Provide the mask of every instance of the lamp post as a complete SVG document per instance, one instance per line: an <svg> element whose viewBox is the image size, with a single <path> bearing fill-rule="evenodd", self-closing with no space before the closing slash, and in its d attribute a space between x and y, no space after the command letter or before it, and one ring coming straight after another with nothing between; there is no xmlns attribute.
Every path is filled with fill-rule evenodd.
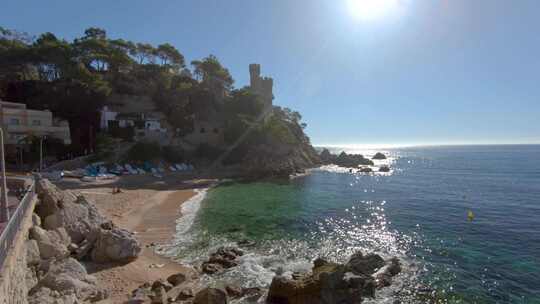
<svg viewBox="0 0 540 304"><path fill-rule="evenodd" d="M4 144L3 132L3 128L0 127L0 154L1 172L1 176L2 180L0 184L1 189L0 204L0 222L7 222L9 219L9 212L8 205L7 190L5 170Z"/></svg>

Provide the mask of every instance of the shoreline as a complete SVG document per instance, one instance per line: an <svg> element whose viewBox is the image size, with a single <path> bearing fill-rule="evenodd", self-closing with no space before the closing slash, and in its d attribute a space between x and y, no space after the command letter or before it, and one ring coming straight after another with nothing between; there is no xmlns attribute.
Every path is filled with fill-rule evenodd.
<svg viewBox="0 0 540 304"><path fill-rule="evenodd" d="M139 257L133 262L126 264L103 264L85 263L89 273L98 279L98 285L109 291L109 297L97 303L123 303L127 301L131 292L146 282L159 280L178 273L188 274L193 272L193 268L188 265L183 265L166 256L165 252L157 254L156 249L161 247L170 245L174 240L179 223L183 216L182 211L184 204L193 199L203 200L205 191L200 189L207 189L215 184L216 180L178 180L182 185L181 189L170 190L160 189L145 189L144 184L138 189L131 187L127 189L122 188L122 193L112 194L113 185L97 183L96 184L80 183L73 180L57 182L58 186L63 189L69 189L75 193L83 195L95 202L97 208L119 227L134 232L143 249ZM130 185L136 180L131 179ZM138 183L145 183L141 179ZM197 199L198 194L202 196Z"/></svg>

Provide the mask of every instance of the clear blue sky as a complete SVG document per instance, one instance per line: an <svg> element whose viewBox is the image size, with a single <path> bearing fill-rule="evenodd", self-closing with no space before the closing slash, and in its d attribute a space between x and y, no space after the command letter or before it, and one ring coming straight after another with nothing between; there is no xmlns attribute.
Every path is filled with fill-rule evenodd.
<svg viewBox="0 0 540 304"><path fill-rule="evenodd" d="M248 63L260 63L264 74L275 78L275 104L290 107L301 112L308 125L307 131L314 143L324 144L359 143L540 143L540 1L534 0L397 0L398 8L378 19L369 20L356 18L345 0L251 0L111 1L5 0L0 6L0 25L34 34L49 31L69 40L82 34L85 28L95 26L105 28L110 36L155 44L169 42L177 47L189 61L214 53L232 73L238 88L248 83Z"/></svg>

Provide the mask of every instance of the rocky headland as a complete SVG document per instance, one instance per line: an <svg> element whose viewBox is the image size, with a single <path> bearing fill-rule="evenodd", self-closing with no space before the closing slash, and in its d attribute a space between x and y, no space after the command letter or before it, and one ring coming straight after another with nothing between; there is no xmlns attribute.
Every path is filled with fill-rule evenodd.
<svg viewBox="0 0 540 304"><path fill-rule="evenodd" d="M378 151L371 159L367 158L361 154L348 154L345 152L341 152L339 155L333 154L326 148L321 151L320 155L321 164L328 165L335 165L346 168L355 169L361 173L370 173L375 171L382 172L390 172L391 170L388 165L382 165L374 169L375 164L374 160L378 161L387 159L386 155Z"/></svg>

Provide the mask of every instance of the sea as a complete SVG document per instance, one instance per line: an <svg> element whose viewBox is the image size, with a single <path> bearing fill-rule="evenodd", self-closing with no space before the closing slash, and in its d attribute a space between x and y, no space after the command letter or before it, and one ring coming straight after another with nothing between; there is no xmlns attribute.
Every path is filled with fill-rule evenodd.
<svg viewBox="0 0 540 304"><path fill-rule="evenodd" d="M238 245L247 252L240 260L240 265L219 275L205 278L210 284L230 281L245 287L268 287L275 273L310 271L314 258L321 257L343 263L355 251L375 252L385 257L399 256L404 265L402 273L395 278L392 286L379 291L374 299L366 299L366 303L540 303L540 145L471 145L467 146L426 146L386 148L332 147L331 152L361 153L368 158L377 152L384 152L389 158L376 162L376 166L387 164L393 169L387 173L361 173L333 166L327 166L311 170L307 175L288 180L275 180L247 183L230 181L208 190L202 190L182 207L183 217L178 220L178 231L173 242L159 250L182 263L201 263L213 250L224 245ZM240 298L236 303L250 303Z"/></svg>

